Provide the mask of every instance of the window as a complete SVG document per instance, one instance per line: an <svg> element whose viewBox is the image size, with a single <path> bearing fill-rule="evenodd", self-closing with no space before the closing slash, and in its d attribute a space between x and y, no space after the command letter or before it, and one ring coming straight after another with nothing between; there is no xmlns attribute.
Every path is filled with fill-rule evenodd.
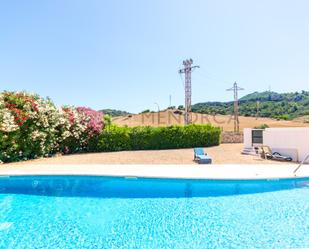
<svg viewBox="0 0 309 249"><path fill-rule="evenodd" d="M263 144L263 130L252 130L252 144Z"/></svg>

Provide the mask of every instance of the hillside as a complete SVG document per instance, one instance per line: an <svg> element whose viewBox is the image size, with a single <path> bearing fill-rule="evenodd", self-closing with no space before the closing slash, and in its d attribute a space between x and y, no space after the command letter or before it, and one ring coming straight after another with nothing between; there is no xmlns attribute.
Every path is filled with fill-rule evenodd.
<svg viewBox="0 0 309 249"><path fill-rule="evenodd" d="M122 116L126 116L131 114L131 113L124 111L113 109L103 109L98 111L101 112L105 114L109 115L113 117Z"/></svg>
<svg viewBox="0 0 309 249"><path fill-rule="evenodd" d="M126 125L131 127L136 126L157 126L180 125L184 125L184 118L183 113L175 110L167 110L167 111L148 113L135 114L127 116L113 118L113 123L122 126ZM253 128L262 124L266 124L270 127L309 127L309 123L305 123L304 119L290 120L292 121L279 120L268 118L264 118L246 117L243 116L239 117L240 123L240 129L247 128ZM210 123L212 125L221 127L225 131L233 131L233 117L230 115L211 115L196 113L192 113L192 117L193 123L200 124Z"/></svg>
<svg viewBox="0 0 309 249"><path fill-rule="evenodd" d="M309 91L305 91L292 93L279 93L266 91L264 92L255 92L247 95L239 99L239 111L240 115L245 116L258 117L267 117L279 119L290 120L305 115L309 115ZM192 106L192 111L197 113L210 114L220 114L225 115L233 113L233 102L231 101L229 102L210 102L198 103Z"/></svg>

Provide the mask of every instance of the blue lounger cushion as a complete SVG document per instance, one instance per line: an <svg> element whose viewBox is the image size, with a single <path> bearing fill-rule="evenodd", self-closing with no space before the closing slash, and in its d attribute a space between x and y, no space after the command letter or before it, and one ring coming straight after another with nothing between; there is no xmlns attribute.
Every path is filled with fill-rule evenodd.
<svg viewBox="0 0 309 249"><path fill-rule="evenodd" d="M199 164L211 164L212 162L212 158L206 155L197 155L196 157Z"/></svg>
<svg viewBox="0 0 309 249"><path fill-rule="evenodd" d="M194 148L194 152L195 156L202 155L206 155L203 148Z"/></svg>

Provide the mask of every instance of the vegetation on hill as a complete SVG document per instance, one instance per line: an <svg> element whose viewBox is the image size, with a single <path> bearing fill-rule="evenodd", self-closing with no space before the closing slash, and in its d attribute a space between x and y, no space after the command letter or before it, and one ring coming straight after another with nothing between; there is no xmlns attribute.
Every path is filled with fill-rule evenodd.
<svg viewBox="0 0 309 249"><path fill-rule="evenodd" d="M240 115L245 116L252 116L267 117L287 120L301 116L309 114L309 91L296 92L292 93L279 93L267 91L263 92L255 92L247 95L239 99L239 111ZM220 114L224 115L233 113L233 101L228 102L210 102L198 103L192 106L192 111L195 112L209 114Z"/></svg>
<svg viewBox="0 0 309 249"><path fill-rule="evenodd" d="M125 111L113 109L103 109L98 111L101 112L107 115L109 115L113 117L122 116L126 116L132 114L130 113Z"/></svg>

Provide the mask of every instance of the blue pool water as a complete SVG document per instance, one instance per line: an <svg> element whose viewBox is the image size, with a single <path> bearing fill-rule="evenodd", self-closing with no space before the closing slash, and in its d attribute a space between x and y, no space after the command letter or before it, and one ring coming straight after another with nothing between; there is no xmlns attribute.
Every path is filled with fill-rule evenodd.
<svg viewBox="0 0 309 249"><path fill-rule="evenodd" d="M35 176L31 177L0 177L0 248L143 248L304 248L309 247L309 178L278 180L179 180L157 179L132 179L108 177Z"/></svg>

